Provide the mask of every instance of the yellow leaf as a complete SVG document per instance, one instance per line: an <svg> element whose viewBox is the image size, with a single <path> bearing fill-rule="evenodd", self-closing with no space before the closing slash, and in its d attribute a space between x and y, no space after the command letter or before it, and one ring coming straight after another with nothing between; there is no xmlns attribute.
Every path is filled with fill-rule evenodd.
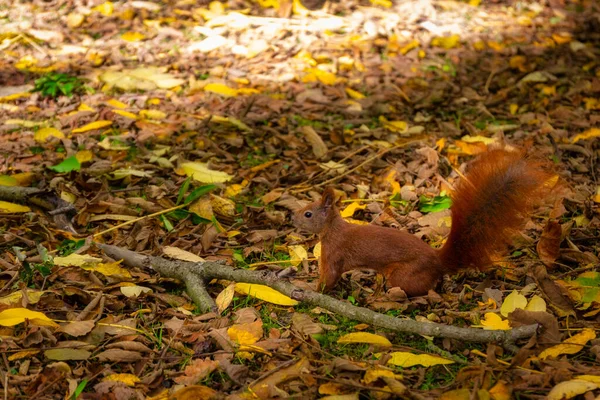
<svg viewBox="0 0 600 400"><path fill-rule="evenodd" d="M0 103L7 102L15 100L22 98L30 97L31 95L32 94L27 92L23 92L21 93L15 93L7 96L1 97L0 98Z"/></svg>
<svg viewBox="0 0 600 400"><path fill-rule="evenodd" d="M132 387L134 387L136 383L140 383L141 381L136 375L124 373L120 373L118 374L112 374L107 376L102 379L102 381L112 381L124 383L126 385Z"/></svg>
<svg viewBox="0 0 600 400"><path fill-rule="evenodd" d="M333 85L337 82L338 78L333 73L316 68L312 68L312 72L318 81L326 85Z"/></svg>
<svg viewBox="0 0 600 400"><path fill-rule="evenodd" d="M78 108L78 111L88 111L95 112L96 110L88 105L84 103L81 103Z"/></svg>
<svg viewBox="0 0 600 400"><path fill-rule="evenodd" d="M576 380L582 380L598 384L600 385L600 375L580 375L575 377Z"/></svg>
<svg viewBox="0 0 600 400"><path fill-rule="evenodd" d="M23 297L23 290L19 290L8 295L0 298L0 304L9 305L20 303ZM29 304L34 304L38 302L41 297L45 292L43 291L39 291L30 289L26 289L25 293L26 293L27 300Z"/></svg>
<svg viewBox="0 0 600 400"><path fill-rule="evenodd" d="M82 164L91 161L93 158L93 153L89 150L80 150L82 151L78 151L75 155L76 159Z"/></svg>
<svg viewBox="0 0 600 400"><path fill-rule="evenodd" d="M512 103L511 103L509 107L509 110L511 115L515 115L517 112L519 108L518 104Z"/></svg>
<svg viewBox="0 0 600 400"><path fill-rule="evenodd" d="M404 368L408 368L417 365L421 365L427 367L444 364L453 364L455 361L450 360L440 357L427 354L415 354L408 352L393 352L390 359L387 364L390 364L400 366Z"/></svg>
<svg viewBox="0 0 600 400"><path fill-rule="evenodd" d="M539 297L541 296L534 295L530 300L525 308L526 311L538 311L545 312L546 310L546 303L543 298Z"/></svg>
<svg viewBox="0 0 600 400"><path fill-rule="evenodd" d="M236 283L235 288L236 292L247 295L269 302L269 303L287 306L293 306L299 303L295 300L294 300L267 286L259 285L255 284L241 283Z"/></svg>
<svg viewBox="0 0 600 400"><path fill-rule="evenodd" d="M586 140L592 138L599 137L600 135L600 129L598 128L590 128L582 133L577 135L571 139L572 143L576 143L580 140Z"/></svg>
<svg viewBox="0 0 600 400"><path fill-rule="evenodd" d="M0 201L0 214L18 213L22 213L29 212L32 210L29 207L17 204L4 201Z"/></svg>
<svg viewBox="0 0 600 400"><path fill-rule="evenodd" d="M308 258L308 253L304 246L300 245L292 245L288 246L288 252L291 258L290 262L293 266L297 266L304 260Z"/></svg>
<svg viewBox="0 0 600 400"><path fill-rule="evenodd" d="M231 283L233 284L228 285L224 290L220 292L216 298L215 302L218 308L218 312L221 313L228 308L232 301L235 293L235 283Z"/></svg>
<svg viewBox="0 0 600 400"><path fill-rule="evenodd" d="M145 39L145 35L141 33L137 32L133 32L129 31L121 35L121 39L122 39L129 42L136 42Z"/></svg>
<svg viewBox="0 0 600 400"><path fill-rule="evenodd" d="M139 115L140 113L140 116L147 119L158 120L162 120L166 118L167 114L159 110L140 110Z"/></svg>
<svg viewBox="0 0 600 400"><path fill-rule="evenodd" d="M375 366L368 369L365 373L363 380L364 384L369 384L375 382L381 377L386 377L396 379L396 374L392 371L386 368L379 366Z"/></svg>
<svg viewBox="0 0 600 400"><path fill-rule="evenodd" d="M539 356L540 359L544 359L550 357L556 357L563 354L574 354L582 350L584 345L589 341L596 338L596 335L594 330L590 328L584 328L580 333L569 338L563 341L563 343L549 348L543 351Z"/></svg>
<svg viewBox="0 0 600 400"><path fill-rule="evenodd" d="M14 326L24 322L26 319L31 321L32 324L42 326L57 327L57 324L41 312L34 311L24 308L10 308L12 309L7 309L0 312L0 326Z"/></svg>
<svg viewBox="0 0 600 400"><path fill-rule="evenodd" d="M527 301L526 297L520 294L516 290L512 290L514 291L508 295L503 302L500 312L502 316L507 317L509 313L510 313L517 309L524 309L527 305Z"/></svg>
<svg viewBox="0 0 600 400"><path fill-rule="evenodd" d="M435 47L439 47L447 49L451 49L456 47L460 45L460 36L455 34L450 36L444 37L438 37L434 38L431 42L431 45Z"/></svg>
<svg viewBox="0 0 600 400"><path fill-rule="evenodd" d="M355 332L344 335L337 340L338 344L359 343L366 343L384 347L388 347L392 346L391 342L386 338L380 335L364 332Z"/></svg>
<svg viewBox="0 0 600 400"><path fill-rule="evenodd" d="M205 219L210 220L212 219L214 215L212 206L210 198L202 198L192 203L189 207L189 211L190 211Z"/></svg>
<svg viewBox="0 0 600 400"><path fill-rule="evenodd" d="M505 45L499 42L495 41L488 41L487 43L488 47L498 52L504 51Z"/></svg>
<svg viewBox="0 0 600 400"><path fill-rule="evenodd" d="M87 265L85 264L80 267L86 270L98 272L106 276L118 276L128 278L132 277L128 270L120 267L120 261L116 262L108 263L100 263L96 265Z"/></svg>
<svg viewBox="0 0 600 400"><path fill-rule="evenodd" d="M228 335L231 340L236 342L240 345L248 346L252 345L261 339L263 333L261 320L258 320L251 323L235 324L228 329L227 332Z"/></svg>
<svg viewBox="0 0 600 400"><path fill-rule="evenodd" d="M469 5L475 7L479 6L481 2L481 0L469 0Z"/></svg>
<svg viewBox="0 0 600 400"><path fill-rule="evenodd" d="M400 53L404 55L410 51L411 50L418 47L420 44L421 43L417 40L414 40L406 44L401 48L399 49Z"/></svg>
<svg viewBox="0 0 600 400"><path fill-rule="evenodd" d="M124 117L129 119L136 120L138 119L138 116L134 113L122 110L113 110L113 113Z"/></svg>
<svg viewBox="0 0 600 400"><path fill-rule="evenodd" d="M73 253L65 257L54 257L54 262L53 260L54 265L61 266L82 266L86 264L96 264L101 262L103 260L100 258L98 258L87 255L82 255Z"/></svg>
<svg viewBox="0 0 600 400"><path fill-rule="evenodd" d="M563 44L568 43L572 41L572 35L568 32L559 32L561 33L556 33L552 34L552 37L557 44Z"/></svg>
<svg viewBox="0 0 600 400"><path fill-rule="evenodd" d="M196 180L205 183L222 183L231 180L233 176L221 171L212 170L208 168L208 164L204 163L196 162L189 162L181 165L182 168L186 175L191 177Z"/></svg>
<svg viewBox="0 0 600 400"><path fill-rule="evenodd" d="M241 88L237 89L238 94L243 95L259 94L261 92L257 89L253 88Z"/></svg>
<svg viewBox="0 0 600 400"><path fill-rule="evenodd" d="M24 351L20 351L15 353L8 357L8 361L13 361L25 358L38 354L41 350L26 350Z"/></svg>
<svg viewBox="0 0 600 400"><path fill-rule="evenodd" d="M600 186L598 186L596 190L596 192L594 196L593 197L593 201L596 203L600 203Z"/></svg>
<svg viewBox="0 0 600 400"><path fill-rule="evenodd" d="M318 242L314 247L312 252L315 257L320 258L321 256L321 242Z"/></svg>
<svg viewBox="0 0 600 400"><path fill-rule="evenodd" d="M375 6L381 6L387 8L391 8L393 4L390 0L370 0L371 4L372 4Z"/></svg>
<svg viewBox="0 0 600 400"><path fill-rule="evenodd" d="M55 128L48 127L46 128L42 128L38 130L34 133L34 139L39 143L43 143L47 141L50 137L55 137L61 139L65 137L65 135L59 130Z"/></svg>
<svg viewBox="0 0 600 400"><path fill-rule="evenodd" d="M484 317L481 321L481 325L487 330L511 330L510 325L508 320L504 320L498 315L494 313L486 313Z"/></svg>
<svg viewBox="0 0 600 400"><path fill-rule="evenodd" d="M67 26L72 29L77 28L79 28L83 22L85 18L86 17L81 14L75 13L69 13L69 15L67 15Z"/></svg>
<svg viewBox="0 0 600 400"><path fill-rule="evenodd" d="M482 136L474 136L466 135L461 138L462 141L469 143L483 143L487 145L494 144L498 142L499 141L495 138L490 138Z"/></svg>
<svg viewBox="0 0 600 400"><path fill-rule="evenodd" d="M238 91L224 84L218 83L210 83L205 86L204 87L204 91L209 92L215 93L225 97L234 97L238 96Z"/></svg>
<svg viewBox="0 0 600 400"><path fill-rule="evenodd" d="M108 1L93 8L92 9L93 11L97 11L105 16L111 16L114 10L114 7L112 2Z"/></svg>
<svg viewBox="0 0 600 400"><path fill-rule="evenodd" d="M233 217L236 215L235 204L232 200L228 199L215 195L210 195L210 203L214 212L220 215L229 217Z"/></svg>
<svg viewBox="0 0 600 400"><path fill-rule="evenodd" d="M128 105L118 100L114 99L111 99L107 101L107 104L111 106L116 108L123 109L128 108Z"/></svg>
<svg viewBox="0 0 600 400"><path fill-rule="evenodd" d="M227 187L223 195L227 198L233 198L239 195L244 189L247 185L247 180L246 183L242 182L242 184L233 184Z"/></svg>
<svg viewBox="0 0 600 400"><path fill-rule="evenodd" d="M474 49L477 51L482 51L486 49L486 45L484 41L480 40L477 40L473 45Z"/></svg>
<svg viewBox="0 0 600 400"><path fill-rule="evenodd" d="M365 98L365 97L366 96L361 93L350 88L345 88L346 93L353 99L355 99L357 100Z"/></svg>
<svg viewBox="0 0 600 400"><path fill-rule="evenodd" d="M363 210L366 208L366 204L362 204L356 201L351 203L346 207L344 209L341 213L342 218L348 218L352 217L357 210Z"/></svg>
<svg viewBox="0 0 600 400"><path fill-rule="evenodd" d="M385 117L381 116L380 117L379 119L385 128L393 132L404 132L407 130L408 126L406 122L404 121L388 121Z"/></svg>
<svg viewBox="0 0 600 400"><path fill-rule="evenodd" d="M511 398L512 391L511 387L507 385L505 381L499 380L489 391L490 395L491 395L493 400L510 400Z"/></svg>
<svg viewBox="0 0 600 400"><path fill-rule="evenodd" d="M543 86L541 90L542 95L551 96L556 94L556 86L554 85L552 86Z"/></svg>
<svg viewBox="0 0 600 400"><path fill-rule="evenodd" d="M579 395L584 394L589 391L597 389L600 385L588 381L575 379L575 380L566 381L558 383L548 394L547 399L550 400L557 400L570 399L574 397Z"/></svg>
<svg viewBox="0 0 600 400"><path fill-rule="evenodd" d="M81 133L99 129L112 125L113 122L108 120L100 120L85 125L79 128L72 130L72 133Z"/></svg>
<svg viewBox="0 0 600 400"><path fill-rule="evenodd" d="M10 186L8 187L18 186L18 183L16 179L12 176L4 175L0 175L0 186Z"/></svg>

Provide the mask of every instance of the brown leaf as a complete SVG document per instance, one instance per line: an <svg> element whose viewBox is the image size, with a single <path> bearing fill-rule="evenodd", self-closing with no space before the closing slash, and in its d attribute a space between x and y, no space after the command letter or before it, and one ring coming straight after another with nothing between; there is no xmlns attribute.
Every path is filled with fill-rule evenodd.
<svg viewBox="0 0 600 400"><path fill-rule="evenodd" d="M560 247L562 231L561 225L555 221L549 220L544 229L537 245L537 253L544 264L548 267L552 267L555 261L560 256Z"/></svg>
<svg viewBox="0 0 600 400"><path fill-rule="evenodd" d="M193 385L197 383L206 377L215 370L219 367L219 362L212 360L208 358L203 359L195 359L185 368L183 376L179 376L174 379L177 383L185 385Z"/></svg>
<svg viewBox="0 0 600 400"><path fill-rule="evenodd" d="M308 142L311 144L313 152L317 159L321 159L327 154L328 150L327 146L323 140L315 130L311 126L305 125L300 128L300 130L305 136Z"/></svg>
<svg viewBox="0 0 600 400"><path fill-rule="evenodd" d="M548 299L548 303L560 317L565 317L569 315L575 316L575 312L569 299L563 295L560 288L550 277L547 273L546 268L542 265L538 265L533 270L533 275L544 296Z"/></svg>
<svg viewBox="0 0 600 400"><path fill-rule="evenodd" d="M205 399L209 399L216 398L217 392L209 387L201 385L193 385L181 389L170 395L169 398L171 400L186 400Z"/></svg>
<svg viewBox="0 0 600 400"><path fill-rule="evenodd" d="M300 360L284 368L282 368L264 378L254 382L248 389L251 391L252 395L258 398L271 398L272 392L271 394L270 389L283 382L288 381L297 377L304 372L309 371L310 365L309 361L305 358L301 358Z"/></svg>
<svg viewBox="0 0 600 400"><path fill-rule="evenodd" d="M102 362L106 361L115 362L132 362L140 360L143 356L138 352L115 349L111 349L100 353L95 356Z"/></svg>
<svg viewBox="0 0 600 400"><path fill-rule="evenodd" d="M271 229L269 230L256 230L249 234L246 239L248 242L253 244L256 243L273 239L277 236L277 230Z"/></svg>
<svg viewBox="0 0 600 400"><path fill-rule="evenodd" d="M95 326L95 322L91 320L85 321L73 321L62 325L57 331L59 332L63 332L75 337L82 336L90 332Z"/></svg>
<svg viewBox="0 0 600 400"><path fill-rule="evenodd" d="M511 323L511 326L516 327L524 325L538 324L542 325L543 329L539 335L538 343L542 344L553 344L561 342L561 338L558 321L552 314L546 312L536 311L526 311L522 309L517 309L509 314L509 319Z"/></svg>

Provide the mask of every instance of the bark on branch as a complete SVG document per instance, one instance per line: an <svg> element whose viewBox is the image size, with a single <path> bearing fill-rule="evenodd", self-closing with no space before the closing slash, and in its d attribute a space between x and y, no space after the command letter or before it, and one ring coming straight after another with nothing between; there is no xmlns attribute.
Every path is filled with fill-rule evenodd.
<svg viewBox="0 0 600 400"><path fill-rule="evenodd" d="M143 267L152 268L164 276L182 280L186 285L187 290L194 302L203 310L207 311L216 309L215 303L206 290L204 282L215 279L266 285L296 300L317 306L348 318L392 331L447 338L471 342L498 342L511 348L516 340L530 337L536 333L538 325L528 325L509 330L483 330L472 328L464 328L434 323L422 322L392 317L361 307L357 307L323 294L298 288L276 273L269 271L256 271L233 268L223 264L214 262L206 262L198 263L164 259L160 257L146 256L113 245L97 244L105 253L115 259L123 259L125 264L132 267Z"/></svg>

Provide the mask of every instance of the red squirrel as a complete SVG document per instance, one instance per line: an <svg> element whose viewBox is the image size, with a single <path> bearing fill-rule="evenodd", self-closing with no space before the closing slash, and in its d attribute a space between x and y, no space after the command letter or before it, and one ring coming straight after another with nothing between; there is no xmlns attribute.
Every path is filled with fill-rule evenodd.
<svg viewBox="0 0 600 400"><path fill-rule="evenodd" d="M372 225L357 225L346 222L341 216L335 204L335 193L331 187L325 190L320 201L314 202L296 212L293 219L296 227L319 234L322 243L318 287L327 291L335 285L343 272L355 269L372 269L384 275L388 287L400 287L410 296L425 295L444 274L455 272L462 268L474 268L481 269L490 265L495 254L506 249L510 238L520 228L524 218L531 210L550 174L544 170L542 163L532 161L519 152L496 149L485 152L473 162L465 176L460 179L451 196L453 203L451 207L452 221L451 231L443 247L435 249L413 235L391 228Z"/></svg>

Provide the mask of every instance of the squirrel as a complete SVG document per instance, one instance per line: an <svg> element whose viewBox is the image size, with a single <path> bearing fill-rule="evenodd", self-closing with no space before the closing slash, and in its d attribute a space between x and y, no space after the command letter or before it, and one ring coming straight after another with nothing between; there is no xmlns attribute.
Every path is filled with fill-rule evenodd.
<svg viewBox="0 0 600 400"><path fill-rule="evenodd" d="M334 287L343 272L355 269L372 269L384 275L388 287L401 287L409 297L426 294L444 274L452 273L464 268L482 269L490 265L494 256L506 249L513 234L520 229L523 221L541 195L540 191L551 176L546 170L543 163L529 159L521 151L511 151L501 148L487 151L473 161L467 173L461 178L451 194L452 204L451 209L452 221L451 230L445 244L439 249L435 249L414 235L391 228L372 225L359 225L346 222L341 216L336 205L334 189L328 186L321 199L295 212L293 219L298 228L319 234L322 246L319 268L318 288L328 292Z"/></svg>

